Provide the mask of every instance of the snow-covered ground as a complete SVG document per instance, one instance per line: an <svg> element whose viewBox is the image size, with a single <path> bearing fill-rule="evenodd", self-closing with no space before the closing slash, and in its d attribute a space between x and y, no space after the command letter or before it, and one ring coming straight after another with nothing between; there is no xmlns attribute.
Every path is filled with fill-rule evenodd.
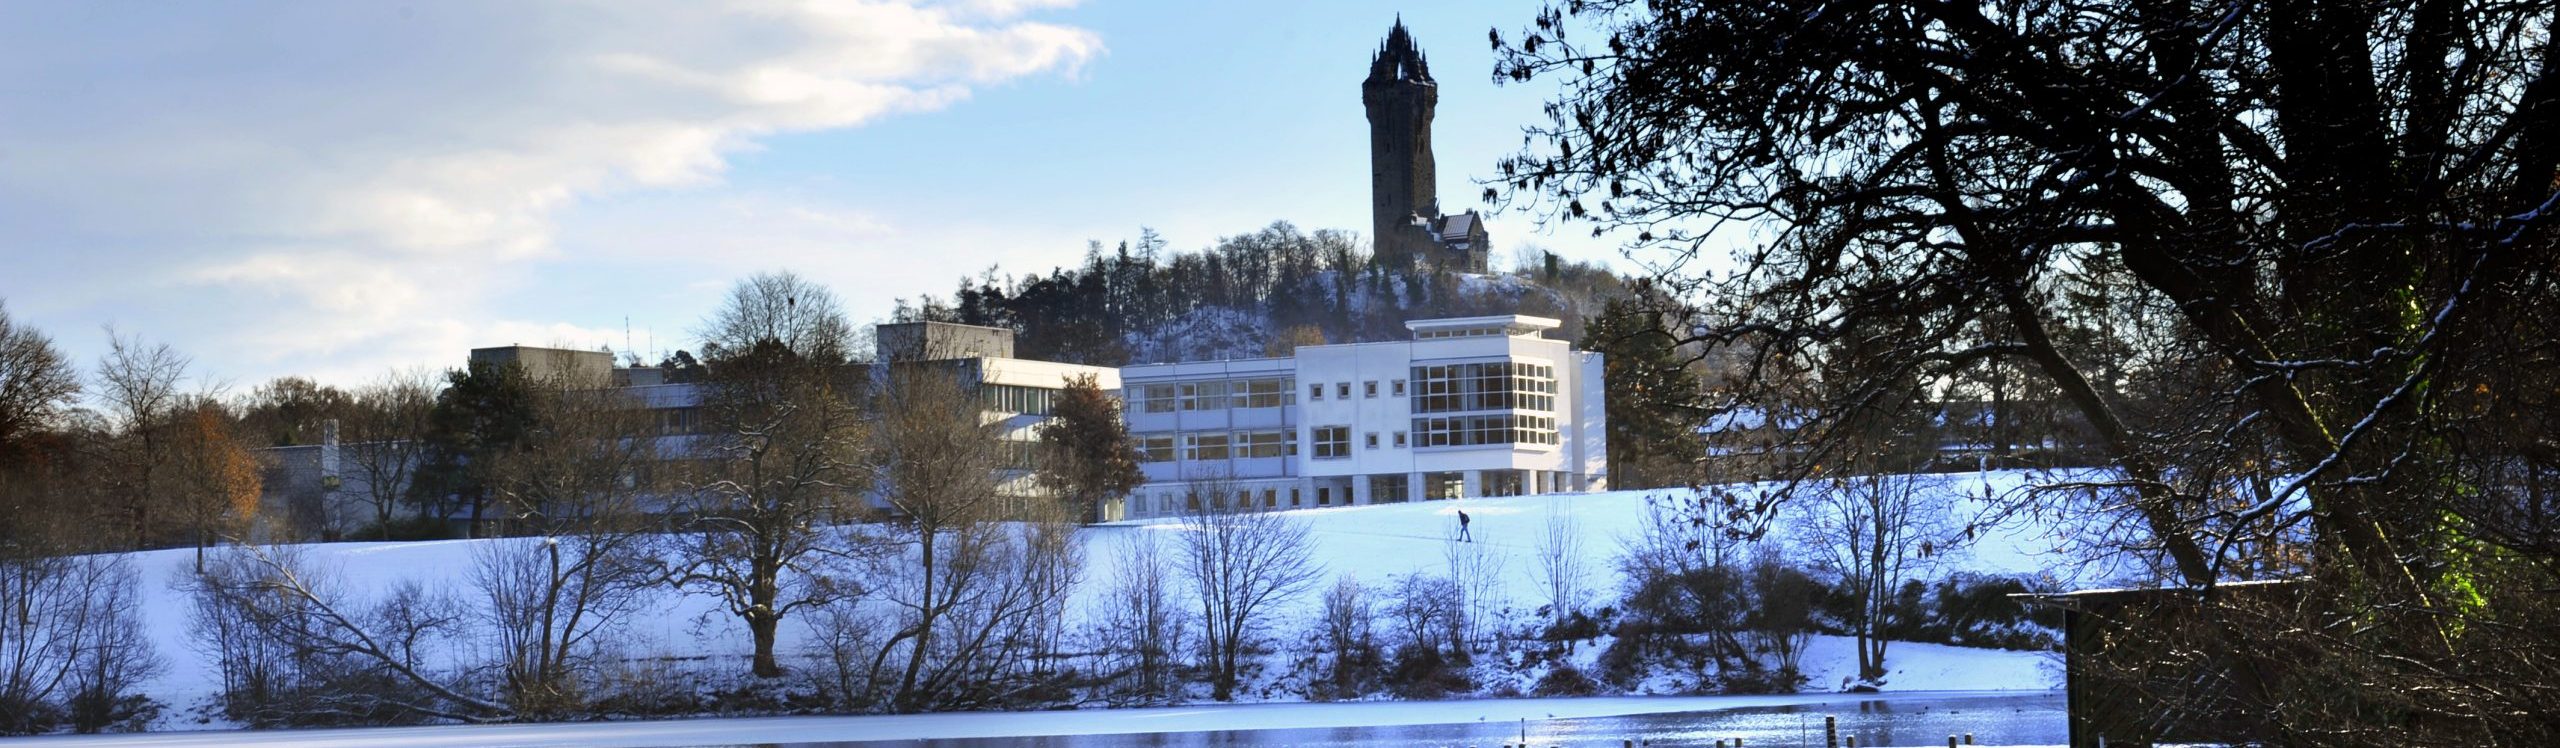
<svg viewBox="0 0 2560 748"><path fill-rule="evenodd" d="M1459 508L1471 514L1475 542L1502 555L1502 590L1519 616L1530 615L1544 599L1535 555L1552 517L1567 518L1579 534L1591 585L1602 601L1613 599L1619 583L1615 562L1622 540L1639 531L1651 492L1628 491L1414 503L1288 512L1311 530L1315 560L1326 568L1325 581L1347 572L1376 590L1397 576L1419 572L1447 574L1444 550ZM190 639L187 598L177 585L189 575L194 553L181 549L132 554L143 575L147 634L169 666L141 690L169 706L156 729L196 729L223 725L199 720L197 708L218 690L218 676ZM2008 690L2052 688L2057 677L2044 654L1897 643L1888 654L1888 690ZM345 589L363 596L408 580L461 592L468 582L474 545L488 541L440 541L408 543L338 543L310 547L309 558L340 576ZM1974 541L1939 552L1936 573L1970 571L2053 576L2061 586L2111 581L2079 567L2063 528L2022 521L1977 530ZM654 612L631 621L619 634L620 648L637 656L674 655L735 659L743 671L748 639L735 620L716 614L712 598L669 594L644 608ZM1124 544L1146 536L1173 542L1179 525L1141 522L1090 527L1081 533L1088 563L1070 612L1085 615L1099 606ZM1849 643L1836 637L1817 637L1802 662L1812 690L1835 690L1855 664ZM2017 471L1921 476L1924 489L1975 497L2012 491L2035 477ZM1312 590L1272 614L1270 633L1292 642L1306 629L1319 597ZM802 651L808 632L786 620L779 651ZM1247 689L1246 701L1288 701L1297 698L1283 689ZM1978 505L1964 502L1957 523L1971 522Z"/></svg>

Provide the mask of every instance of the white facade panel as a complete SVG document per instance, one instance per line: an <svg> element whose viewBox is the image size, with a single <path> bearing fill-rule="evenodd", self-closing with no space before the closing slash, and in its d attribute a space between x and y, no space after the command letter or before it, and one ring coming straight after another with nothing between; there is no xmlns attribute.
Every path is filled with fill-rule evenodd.
<svg viewBox="0 0 2560 748"><path fill-rule="evenodd" d="M1501 316L1408 322L1414 340L1299 347L1291 357L1127 367L1120 372L1131 433L1160 460L1142 463L1150 482L1130 498L1130 517L1181 513L1188 500L1234 501L1237 490L1255 507L1310 507L1583 489L1607 472L1600 411L1602 375L1597 354L1574 352L1568 342L1539 337L1558 322L1534 317ZM1247 440L1267 440L1274 429L1289 435L1282 456L1245 453ZM1242 396L1251 381L1263 393L1274 379L1290 384L1276 408L1268 395ZM1436 375L1437 396L1425 400L1419 371ZM1429 444L1418 422L1436 433ZM1432 412L1417 412L1422 402L1432 403Z"/></svg>

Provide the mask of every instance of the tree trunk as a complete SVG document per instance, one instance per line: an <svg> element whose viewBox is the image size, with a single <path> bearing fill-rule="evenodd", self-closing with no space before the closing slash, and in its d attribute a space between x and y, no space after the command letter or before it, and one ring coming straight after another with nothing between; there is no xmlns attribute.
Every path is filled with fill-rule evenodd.
<svg viewBox="0 0 2560 748"><path fill-rule="evenodd" d="M752 670L753 675L760 678L776 678L783 674L774 655L778 617L763 613L750 613L746 617L754 642Z"/></svg>
<svg viewBox="0 0 2560 748"><path fill-rule="evenodd" d="M1231 701L1236 679L1236 661L1234 641L1230 639L1219 644L1213 681L1213 699L1220 702Z"/></svg>

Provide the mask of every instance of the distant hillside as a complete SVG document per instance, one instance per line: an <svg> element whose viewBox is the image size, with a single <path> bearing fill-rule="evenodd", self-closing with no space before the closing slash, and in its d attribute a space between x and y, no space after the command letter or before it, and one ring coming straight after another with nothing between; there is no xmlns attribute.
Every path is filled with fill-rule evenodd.
<svg viewBox="0 0 2560 748"><path fill-rule="evenodd" d="M1492 275L1387 268L1350 234L1330 229L1307 233L1280 221L1256 232L1225 238L1207 249L1174 252L1151 230L1110 250L1094 241L1081 265L1011 276L998 267L961 283L948 298L929 295L910 303L902 300L894 316L900 321L933 320L1010 328L1018 331L1017 353L1020 357L1107 366L1278 355L1295 345L1403 339L1405 320L1514 313L1562 319L1562 335L1579 343L1585 321L1624 288L1620 279L1605 269L1537 254L1529 267Z"/></svg>

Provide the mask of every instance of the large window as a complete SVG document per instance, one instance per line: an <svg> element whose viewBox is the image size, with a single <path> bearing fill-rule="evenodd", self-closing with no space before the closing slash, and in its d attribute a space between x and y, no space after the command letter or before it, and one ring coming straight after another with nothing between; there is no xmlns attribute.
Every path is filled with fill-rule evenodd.
<svg viewBox="0 0 2560 748"><path fill-rule="evenodd" d="M1320 459L1330 459L1347 458L1350 454L1350 429L1346 426L1322 426L1313 429L1313 457Z"/></svg>
<svg viewBox="0 0 2560 748"><path fill-rule="evenodd" d="M1183 435L1184 460L1192 461L1225 460L1229 458L1229 435L1225 433L1196 433Z"/></svg>
<svg viewBox="0 0 2560 748"><path fill-rule="evenodd" d="M655 417L658 434L691 434L700 432L702 421L697 408L671 408L652 411Z"/></svg>
<svg viewBox="0 0 2560 748"><path fill-rule="evenodd" d="M1454 447L1505 444L1555 445L1560 443L1554 417L1525 415L1469 415L1471 416L1419 417L1413 419L1413 439L1416 447Z"/></svg>
<svg viewBox="0 0 2560 748"><path fill-rule="evenodd" d="M1151 384L1135 389L1139 394L1138 402L1134 404L1140 412L1153 413L1173 412L1178 406L1175 384Z"/></svg>
<svg viewBox="0 0 2560 748"><path fill-rule="evenodd" d="M1367 476L1370 487L1370 495L1372 503L1396 503L1410 500L1408 477L1403 474Z"/></svg>
<svg viewBox="0 0 2560 748"><path fill-rule="evenodd" d="M1497 327L1487 328L1451 329L1438 329L1418 331L1415 338L1422 340L1473 337L1486 337L1502 335L1506 334L1506 329Z"/></svg>
<svg viewBox="0 0 2560 748"><path fill-rule="evenodd" d="M980 396L985 407L990 411L1032 415L1049 415L1052 411L1053 400L1056 390L1008 385L984 385L979 388Z"/></svg>
<svg viewBox="0 0 2560 748"><path fill-rule="evenodd" d="M1413 409L1416 413L1440 413L1501 410L1554 411L1555 384L1553 366L1529 362L1499 361L1419 366L1412 367L1412 382L1417 391Z"/></svg>
<svg viewBox="0 0 2560 748"><path fill-rule="evenodd" d="M1136 440L1141 462L1172 462L1175 458L1175 446L1176 440L1172 435L1163 436L1142 436Z"/></svg>
<svg viewBox="0 0 2560 748"><path fill-rule="evenodd" d="M1274 408L1294 404L1294 384L1292 379L1255 379L1234 382L1233 407L1246 408Z"/></svg>
<svg viewBox="0 0 2560 748"><path fill-rule="evenodd" d="M1253 432L1235 432L1233 447L1237 457L1261 458L1280 457L1289 452L1288 444L1292 441L1284 431L1255 431Z"/></svg>
<svg viewBox="0 0 2560 748"><path fill-rule="evenodd" d="M1158 413L1184 411L1222 410L1230 408L1274 408L1294 404L1294 380L1289 378L1243 380L1218 380L1156 384L1130 388L1132 401L1129 407L1135 412Z"/></svg>
<svg viewBox="0 0 2560 748"><path fill-rule="evenodd" d="M1229 407L1229 382L1223 381L1182 382L1176 385L1181 410L1192 411L1225 410Z"/></svg>
<svg viewBox="0 0 2560 748"><path fill-rule="evenodd" d="M1042 454L1040 448L1040 442L1020 440L1004 440L1005 466L1010 469L1032 471L1040 469L1042 462Z"/></svg>

